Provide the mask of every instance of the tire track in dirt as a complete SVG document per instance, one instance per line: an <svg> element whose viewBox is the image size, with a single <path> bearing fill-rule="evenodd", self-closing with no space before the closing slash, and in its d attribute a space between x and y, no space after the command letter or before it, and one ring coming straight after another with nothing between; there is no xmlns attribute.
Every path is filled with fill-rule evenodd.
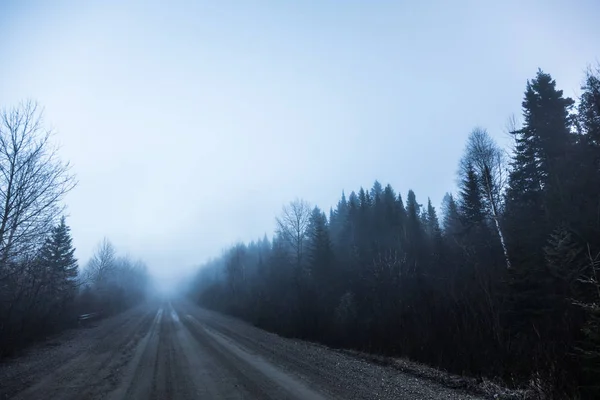
<svg viewBox="0 0 600 400"><path fill-rule="evenodd" d="M259 355L251 352L238 344L208 328L190 314L186 314L182 322L202 347L221 365L225 367L241 384L253 398L268 399L291 399L322 400L329 398L312 389L294 377L286 373Z"/></svg>
<svg viewBox="0 0 600 400"><path fill-rule="evenodd" d="M157 359L159 336L159 329L162 328L163 308L160 306L145 336L140 340L134 353L127 366L123 369L122 378L119 385L112 394L111 398L117 399L124 398L148 398L152 390L151 384L154 380L155 367Z"/></svg>
<svg viewBox="0 0 600 400"><path fill-rule="evenodd" d="M47 372L46 376L27 389L17 394L14 399L31 399L58 398L67 400L103 398L105 393L115 387L119 379L119 370L126 364L138 342L149 328L153 317L153 312L145 311L127 320L117 329L91 344L89 348L53 371Z"/></svg>
<svg viewBox="0 0 600 400"><path fill-rule="evenodd" d="M305 399L309 400L336 399L444 399L463 400L477 398L461 392L442 387L401 372L348 356L316 344L283 338L251 326L239 320L197 307L189 302L149 304L100 323L97 327L64 337L61 345L25 359L25 365L11 364L14 369L0 367L0 377L10 377L9 381L0 381L0 399L16 393L16 399L121 400L171 399L175 400L200 399ZM24 384L17 380L25 376L32 387L20 391ZM77 339L70 345L68 337Z"/></svg>
<svg viewBox="0 0 600 400"><path fill-rule="evenodd" d="M181 301L177 306L181 314L190 316L190 320L208 335L222 344L233 349L240 348L244 358L259 356L282 372L309 388L313 388L327 398L352 399L459 399L464 400L481 398L476 395L445 387L440 384L419 378L390 367L373 364L357 357L353 357L318 344L293 339L289 339L264 331L238 319L198 307L186 301Z"/></svg>

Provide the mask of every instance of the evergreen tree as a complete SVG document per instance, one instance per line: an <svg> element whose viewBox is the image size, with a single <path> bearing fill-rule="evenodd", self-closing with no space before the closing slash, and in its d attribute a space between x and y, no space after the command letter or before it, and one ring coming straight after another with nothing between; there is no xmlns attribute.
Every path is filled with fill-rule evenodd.
<svg viewBox="0 0 600 400"><path fill-rule="evenodd" d="M507 324L514 335L520 338L513 354L520 359L529 359L531 363L520 363L515 359L515 367L535 368L557 387L564 387L569 379L563 374L557 375L558 364L568 364L568 354L571 350L566 344L578 329L568 300L572 295L568 288L574 272L578 268L576 260L572 258L578 244L572 242L568 227L571 223L564 217L570 213L572 198L568 199L569 182L574 171L571 162L575 141L570 129L571 124L570 111L574 102L569 98L564 98L562 91L556 89L556 84L549 74L538 71L536 78L528 82L522 106L524 119L523 127L514 132L516 143L506 200L507 241L514 267L509 279L510 297Z"/></svg>
<svg viewBox="0 0 600 400"><path fill-rule="evenodd" d="M75 249L72 244L72 239L70 233L70 228L66 225L65 218L62 217L59 224L53 228L49 236L42 247L40 253L40 262L44 267L50 279L50 284L57 296L63 300L72 297L75 292L77 273L78 275L78 264L74 255Z"/></svg>
<svg viewBox="0 0 600 400"><path fill-rule="evenodd" d="M592 257L592 254L599 254L600 248L600 223L597 217L597 204L600 204L600 66L595 71L590 69L587 73L579 106L578 121L582 139L579 147L580 151L577 158L579 162L578 171L574 175L573 189L577 191L577 203L572 209L570 215L574 215L578 223L576 231L583 237L588 248L588 267L584 276L579 279L587 284L591 295L586 295L580 302L586 314L587 319L582 329L584 338L578 351L582 359L583 368L582 381L582 391L585 398L600 398L600 392L600 321L600 265L599 256Z"/></svg>
<svg viewBox="0 0 600 400"><path fill-rule="evenodd" d="M327 221L325 214L316 206L311 213L307 230L307 235L309 240L308 245L308 259L312 276L321 281L324 281L331 278L332 256L332 250Z"/></svg>
<svg viewBox="0 0 600 400"><path fill-rule="evenodd" d="M524 126L514 132L516 144L507 194L507 213L510 221L514 216L514 223L508 224L513 232L513 240L520 241L528 238L526 247L536 248L539 262L544 240L553 228L549 223L551 219L560 218L565 207L569 207L561 187L567 178L568 169L564 165L572 141L570 111L574 103L572 99L563 97L563 92L556 89L556 84L550 75L540 70L532 81L528 81L523 103ZM525 231L519 232L523 225L516 220L530 219L534 223ZM556 226L561 221L554 221Z"/></svg>
<svg viewBox="0 0 600 400"><path fill-rule="evenodd" d="M442 225L444 234L447 236L454 236L460 234L462 230L459 211L458 206L452 194L446 193L443 200L443 220Z"/></svg>
<svg viewBox="0 0 600 400"><path fill-rule="evenodd" d="M370 194L371 198L375 200L376 202L377 198L380 198L383 192L383 188L380 182L376 180L373 185L372 190L371 188Z"/></svg>
<svg viewBox="0 0 600 400"><path fill-rule="evenodd" d="M573 172L567 165L567 156L573 141L570 131L570 111L574 102L569 98L564 98L562 91L556 89L556 84L550 75L540 70L532 81L528 81L522 106L524 119L523 127L513 132L516 142L509 182L506 204L507 240L511 256L523 269L545 263L542 250L550 233L557 227L566 222L564 218L571 206L564 191L566 184Z"/></svg>
<svg viewBox="0 0 600 400"><path fill-rule="evenodd" d="M373 202L372 205L370 226L371 234L371 240L373 247L373 251L376 253L381 251L382 249L387 248L391 245L390 241L389 228L392 222L387 218L386 207L384 203L384 191L381 185L378 181L375 181L370 196Z"/></svg>
<svg viewBox="0 0 600 400"><path fill-rule="evenodd" d="M523 103L524 125L520 130L516 132L518 143L522 143L525 148L524 156L530 158L524 160L526 164L531 164L535 187L539 186L543 188L551 182L554 175L558 174L561 160L565 157L567 147L571 142L570 128L571 122L570 111L574 103L572 99L563 97L563 91L556 89L556 83L549 74L539 70L535 79L528 83ZM515 170L520 166L516 165Z"/></svg>
<svg viewBox="0 0 600 400"><path fill-rule="evenodd" d="M398 200L397 198L396 206L398 214L399 226L400 228L401 240L405 240L406 236L407 211L404 205L404 203L401 194L398 194Z"/></svg>
<svg viewBox="0 0 600 400"><path fill-rule="evenodd" d="M406 212L407 216L406 225L406 250L410 265L414 273L423 260L424 253L425 251L423 239L423 229L420 216L421 205L417 203L415 193L410 189L407 196Z"/></svg>
<svg viewBox="0 0 600 400"><path fill-rule="evenodd" d="M596 71L590 70L587 72L585 82L582 88L582 93L578 109L578 123L581 134L585 135L586 142L597 150L600 150L600 66Z"/></svg>
<svg viewBox="0 0 600 400"><path fill-rule="evenodd" d="M413 230L415 230L420 224L420 209L421 205L417 203L415 193L411 190L409 190L407 200L406 211L407 215L407 219Z"/></svg>
<svg viewBox="0 0 600 400"><path fill-rule="evenodd" d="M381 210L379 214L380 221L379 224L382 228L381 239L384 248L389 249L398 249L401 243L402 227L402 217L400 209L396 199L396 195L392 187L388 184L385 188L381 197Z"/></svg>
<svg viewBox="0 0 600 400"><path fill-rule="evenodd" d="M600 354L597 257L588 268L590 255L600 253L600 224L597 213L600 202L600 81L597 73L588 74L578 110L578 136L571 132L572 101L564 96L550 76L540 71L527 85L523 102L524 125L513 132L516 141L508 182L505 188L506 165L502 150L482 128L470 134L461 164L458 196L445 195L441 218L429 198L425 208L418 203L414 191L409 191L405 202L392 188L375 181L371 189L344 194L329 214L329 223L318 207L312 210L307 231L306 266L310 272L298 286L293 278L289 244L275 237L267 259L252 255L255 246L248 247L247 263L266 264L267 273L253 280L252 273L264 269L247 266L248 278L242 281L249 296L242 317L262 314L256 325L298 337L309 337L338 346L350 346L365 350L405 356L461 373L503 378L525 386L531 381L564 397L597 398ZM219 295L213 304L232 304L233 298L217 283L210 288ZM226 262L214 264L224 271ZM594 298L588 286L596 288Z"/></svg>
<svg viewBox="0 0 600 400"><path fill-rule="evenodd" d="M479 188L478 178L472 165L468 165L466 171L466 175L461 184L460 197L460 212L463 223L467 229L475 226L481 226L485 220L484 207L481 194Z"/></svg>
<svg viewBox="0 0 600 400"><path fill-rule="evenodd" d="M399 214L396 202L396 195L392 187L388 184L385 188L382 195L382 204L385 210L385 218L393 227L398 225Z"/></svg>
<svg viewBox="0 0 600 400"><path fill-rule="evenodd" d="M336 206L335 210L331 211L329 221L331 237L333 245L338 248L349 241L349 237L347 229L349 208L344 191L342 191L342 195Z"/></svg>
<svg viewBox="0 0 600 400"><path fill-rule="evenodd" d="M442 257L444 253L444 247L442 234L438 218L437 213L431 202L430 197L428 200L426 214L426 230L428 242L430 264L429 269L439 276L442 270L444 269Z"/></svg>
<svg viewBox="0 0 600 400"><path fill-rule="evenodd" d="M370 197L366 191L361 187L358 193L359 204L361 209L366 211L370 206L371 205L370 201Z"/></svg>
<svg viewBox="0 0 600 400"><path fill-rule="evenodd" d="M432 205L430 198L428 198L427 213L427 225L426 229L429 236L436 239L441 237L441 231L437 214L435 209Z"/></svg>

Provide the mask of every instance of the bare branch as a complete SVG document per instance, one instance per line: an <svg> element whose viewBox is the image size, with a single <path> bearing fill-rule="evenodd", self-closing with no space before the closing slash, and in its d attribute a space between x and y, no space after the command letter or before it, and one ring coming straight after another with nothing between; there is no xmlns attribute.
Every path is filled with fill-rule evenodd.
<svg viewBox="0 0 600 400"><path fill-rule="evenodd" d="M288 205L283 207L281 217L276 219L278 228L278 232L285 241L290 245L294 252L296 257L296 265L299 269L303 261L304 251L304 246L306 238L306 234L310 219L311 210L310 203L297 198Z"/></svg>
<svg viewBox="0 0 600 400"><path fill-rule="evenodd" d="M508 177L505 154L490 136L485 129L479 128L475 128L469 136L465 150L465 154L461 160L460 167L461 167L460 174L465 176L470 165L474 169L479 181L481 192L484 196L487 214L493 221L500 239L501 244L504 254L507 268L511 267L510 259L503 232L500 225L500 216L503 206L503 195L508 182Z"/></svg>
<svg viewBox="0 0 600 400"><path fill-rule="evenodd" d="M60 202L66 193L76 185L74 178L70 173L70 165L58 159L57 150L50 143L52 132L43 128L43 114L36 103L30 101L0 112L0 269L12 258L20 256L37 248L64 209Z"/></svg>

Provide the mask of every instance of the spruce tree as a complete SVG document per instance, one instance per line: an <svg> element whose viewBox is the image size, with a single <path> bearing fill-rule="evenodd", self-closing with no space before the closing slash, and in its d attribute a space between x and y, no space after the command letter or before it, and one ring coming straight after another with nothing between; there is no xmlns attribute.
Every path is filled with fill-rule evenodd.
<svg viewBox="0 0 600 400"><path fill-rule="evenodd" d="M565 98L550 75L540 70L532 81L528 81L522 105L524 121L523 126L514 132L516 146L510 175L506 201L506 221L508 245L514 268L509 277L509 311L506 323L513 335L520 338L513 354L520 359L528 359L529 363L519 363L515 359L516 366L528 369L534 368L547 379L558 385L565 384L561 377L555 375L560 363L566 363L568 348L564 345L566 338L573 331L570 325L573 321L568 302L570 295L565 284L569 281L576 264L570 258L575 244L570 245L569 223L565 216L569 214L572 207L565 192L572 173L569 156L575 142L570 129L571 122L570 111L574 102L569 98Z"/></svg>
<svg viewBox="0 0 600 400"><path fill-rule="evenodd" d="M578 109L578 123L581 134L585 135L587 143L592 146L597 150L600 150L600 66L596 71L590 70L587 72L585 82L582 88L582 93Z"/></svg>
<svg viewBox="0 0 600 400"><path fill-rule="evenodd" d="M40 262L44 267L48 275L53 292L61 299L65 299L74 295L78 270L78 266L77 261L74 255L75 249L72 244L72 239L70 233L70 228L66 225L65 218L62 217L59 224L53 228L49 236L42 247L40 253Z"/></svg>
<svg viewBox="0 0 600 400"><path fill-rule="evenodd" d="M441 235L441 231L437 214L435 209L432 205L430 198L428 198L427 213L427 231L428 235L432 238L438 239Z"/></svg>
<svg viewBox="0 0 600 400"><path fill-rule="evenodd" d="M312 276L321 281L324 281L330 278L332 263L332 250L327 221L325 214L316 206L311 213L307 230L308 242L308 259Z"/></svg>
<svg viewBox="0 0 600 400"><path fill-rule="evenodd" d="M405 230L406 223L407 217L407 213L401 194L398 194L398 198L396 204L397 204L397 208L399 223L402 232L406 231Z"/></svg>
<svg viewBox="0 0 600 400"><path fill-rule="evenodd" d="M507 195L507 210L509 226L513 233L513 241L531 248L522 248L520 252L524 253L533 250L537 255L531 262L541 262L541 251L548 234L562 221L557 221L569 205L561 189L568 178L568 170L565 165L568 152L573 140L570 130L571 121L570 111L574 103L572 99L563 97L563 92L556 89L556 83L549 74L539 70L535 79L527 83L524 99L522 104L524 121L523 127L513 132L515 139L515 150ZM519 221L529 219L532 223L525 227Z"/></svg>
<svg viewBox="0 0 600 400"><path fill-rule="evenodd" d="M388 222L389 223L394 226L397 226L398 224L399 215L396 203L396 195L392 187L388 184L385 188L382 195L382 202L385 212L385 217Z"/></svg>
<svg viewBox="0 0 600 400"><path fill-rule="evenodd" d="M380 182L376 180L373 185L372 190L371 188L370 194L371 198L375 201L382 195L384 189L383 188Z"/></svg>
<svg viewBox="0 0 600 400"><path fill-rule="evenodd" d="M556 84L550 75L540 70L532 81L528 81L522 105L524 120L522 128L513 132L516 144L507 193L505 214L509 252L516 263L520 263L522 267L538 265L545 263L542 251L551 232L556 228L566 222L564 216L568 214L572 207L564 190L568 180L572 179L573 172L567 165L567 159L573 140L570 130L570 111L573 105L573 99L563 97L563 92L556 89Z"/></svg>
<svg viewBox="0 0 600 400"><path fill-rule="evenodd" d="M462 225L460 220L460 216L458 206L452 194L446 193L443 200L443 218L442 222L443 232L445 236L454 236L460 234L462 230Z"/></svg>
<svg viewBox="0 0 600 400"><path fill-rule="evenodd" d="M418 266L423 260L426 250L423 238L423 228L420 217L421 213L421 205L417 202L415 194L412 190L409 190L407 197L406 212L407 216L406 225L406 250L410 266L411 266L414 272L416 272Z"/></svg>
<svg viewBox="0 0 600 400"><path fill-rule="evenodd" d="M409 190L407 198L406 212L408 221L413 229L419 226L420 219L419 218L421 205L417 203L415 193L411 190Z"/></svg>
<svg viewBox="0 0 600 400"><path fill-rule="evenodd" d="M480 226L484 221L485 216L484 211L484 206L478 181L478 178L472 165L468 165L465 178L461 183L460 198L460 212L463 223L468 230L474 226Z"/></svg>

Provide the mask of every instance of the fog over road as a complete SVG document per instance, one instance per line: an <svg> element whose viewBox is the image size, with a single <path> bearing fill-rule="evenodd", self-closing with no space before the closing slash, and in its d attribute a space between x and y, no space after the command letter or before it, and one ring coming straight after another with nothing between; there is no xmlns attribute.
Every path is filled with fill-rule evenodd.
<svg viewBox="0 0 600 400"><path fill-rule="evenodd" d="M203 309L182 301L165 302L145 305L100 322L95 326L71 331L35 348L20 358L0 366L0 398L31 399L371 399L471 399L475 397L400 372L392 368L371 364L363 360L314 344L283 338L263 331L236 319Z"/></svg>

